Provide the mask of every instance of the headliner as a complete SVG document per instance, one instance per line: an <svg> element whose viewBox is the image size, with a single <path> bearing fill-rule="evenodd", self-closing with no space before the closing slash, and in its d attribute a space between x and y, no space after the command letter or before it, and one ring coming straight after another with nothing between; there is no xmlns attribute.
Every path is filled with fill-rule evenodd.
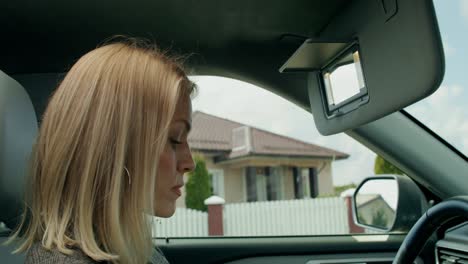
<svg viewBox="0 0 468 264"><path fill-rule="evenodd" d="M0 30L3 40L0 44L0 69L10 75L31 73L64 72L82 55L113 35L121 34L129 36L144 37L155 41L162 49L169 49L178 54L191 54L188 64L192 73L224 76L243 80L274 91L308 109L309 104L306 87L306 77L305 73L279 74L278 69L300 45L306 37L320 37L321 32L339 12L348 6L350 1L344 0L315 1L307 0L284 1L280 0L264 0L218 1L214 0L192 1L175 0L169 1L141 0L130 1L120 0L86 0L74 1L52 0L35 1L29 0L8 1L3 4L0 22L2 26Z"/></svg>

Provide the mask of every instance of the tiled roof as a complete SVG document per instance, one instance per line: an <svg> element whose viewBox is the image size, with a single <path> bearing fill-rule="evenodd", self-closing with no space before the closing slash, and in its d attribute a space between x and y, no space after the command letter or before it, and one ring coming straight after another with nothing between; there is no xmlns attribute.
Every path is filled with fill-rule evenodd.
<svg viewBox="0 0 468 264"><path fill-rule="evenodd" d="M235 158L250 155L296 156L301 157L327 158L344 159L349 158L348 154L334 150L273 133L260 129L198 111L195 111L192 117L192 130L188 138L190 145L193 150L206 151L214 151L225 152L228 158ZM233 129L244 127L249 139L248 147L244 148L233 148Z"/></svg>

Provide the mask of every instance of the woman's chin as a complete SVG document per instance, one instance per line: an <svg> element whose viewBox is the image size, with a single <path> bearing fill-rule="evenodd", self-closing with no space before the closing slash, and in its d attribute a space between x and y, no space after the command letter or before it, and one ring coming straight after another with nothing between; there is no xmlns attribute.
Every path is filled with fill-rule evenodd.
<svg viewBox="0 0 468 264"><path fill-rule="evenodd" d="M163 208L158 208L155 210L156 214L157 217L168 218L174 215L176 208L175 206L166 206Z"/></svg>

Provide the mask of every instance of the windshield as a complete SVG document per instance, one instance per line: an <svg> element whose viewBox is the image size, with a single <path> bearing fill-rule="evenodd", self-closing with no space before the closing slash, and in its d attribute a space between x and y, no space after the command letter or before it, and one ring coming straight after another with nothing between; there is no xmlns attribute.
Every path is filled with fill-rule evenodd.
<svg viewBox="0 0 468 264"><path fill-rule="evenodd" d="M153 229L155 237L204 237L212 235L223 236L264 236L325 235L373 233L378 231L357 226L351 217L351 197L360 181L372 175L405 173L344 133L328 136L321 136L314 125L313 115L279 96L253 84L217 76L192 76L191 79L199 86L199 93L193 101L193 128L189 141L196 158L197 170L184 178L187 186L178 202L176 214L170 219L157 219ZM435 2L446 55L446 70L444 82L436 93L406 109L411 114L463 152L467 153L468 141L465 136L468 131L468 123L466 107L468 82L463 73L464 69L462 58L466 58L464 47L468 39L460 34L468 28L468 2L445 2L439 0ZM374 226L389 227L395 216L395 191L389 191L390 197L374 194L377 187L373 186L370 193L365 191L360 199L361 222ZM209 206L216 206L222 214L210 214ZM202 194L191 187L196 185L208 191ZM208 219L216 219L218 224L211 226L207 224ZM223 226L224 229L214 230L214 226ZM392 189L385 183L385 189Z"/></svg>
<svg viewBox="0 0 468 264"><path fill-rule="evenodd" d="M434 2L445 53L445 74L443 82L440 87L434 94L423 100L406 108L408 112L461 152L466 156L468 152L468 93L467 89L468 85L468 81L466 63L466 58L468 58L468 38L466 32L468 32L468 1L464 0L456 1L435 0Z"/></svg>

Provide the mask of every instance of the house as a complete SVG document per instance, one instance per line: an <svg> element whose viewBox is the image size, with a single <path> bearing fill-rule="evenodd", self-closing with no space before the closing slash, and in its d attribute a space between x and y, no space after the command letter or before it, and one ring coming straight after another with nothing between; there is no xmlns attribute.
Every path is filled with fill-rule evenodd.
<svg viewBox="0 0 468 264"><path fill-rule="evenodd" d="M333 193L332 171L331 162L348 158L348 154L311 144L236 122L201 112L195 111L192 117L192 130L188 139L193 153L204 157L208 170L212 176L212 183L213 193L224 198L227 203L279 200L310 198ZM177 207L185 207L185 191L177 203Z"/></svg>
<svg viewBox="0 0 468 264"><path fill-rule="evenodd" d="M379 194L358 194L356 197L357 210L359 222L366 225L374 226L380 228L389 229L393 225L396 215L395 208L392 208L386 200Z"/></svg>

